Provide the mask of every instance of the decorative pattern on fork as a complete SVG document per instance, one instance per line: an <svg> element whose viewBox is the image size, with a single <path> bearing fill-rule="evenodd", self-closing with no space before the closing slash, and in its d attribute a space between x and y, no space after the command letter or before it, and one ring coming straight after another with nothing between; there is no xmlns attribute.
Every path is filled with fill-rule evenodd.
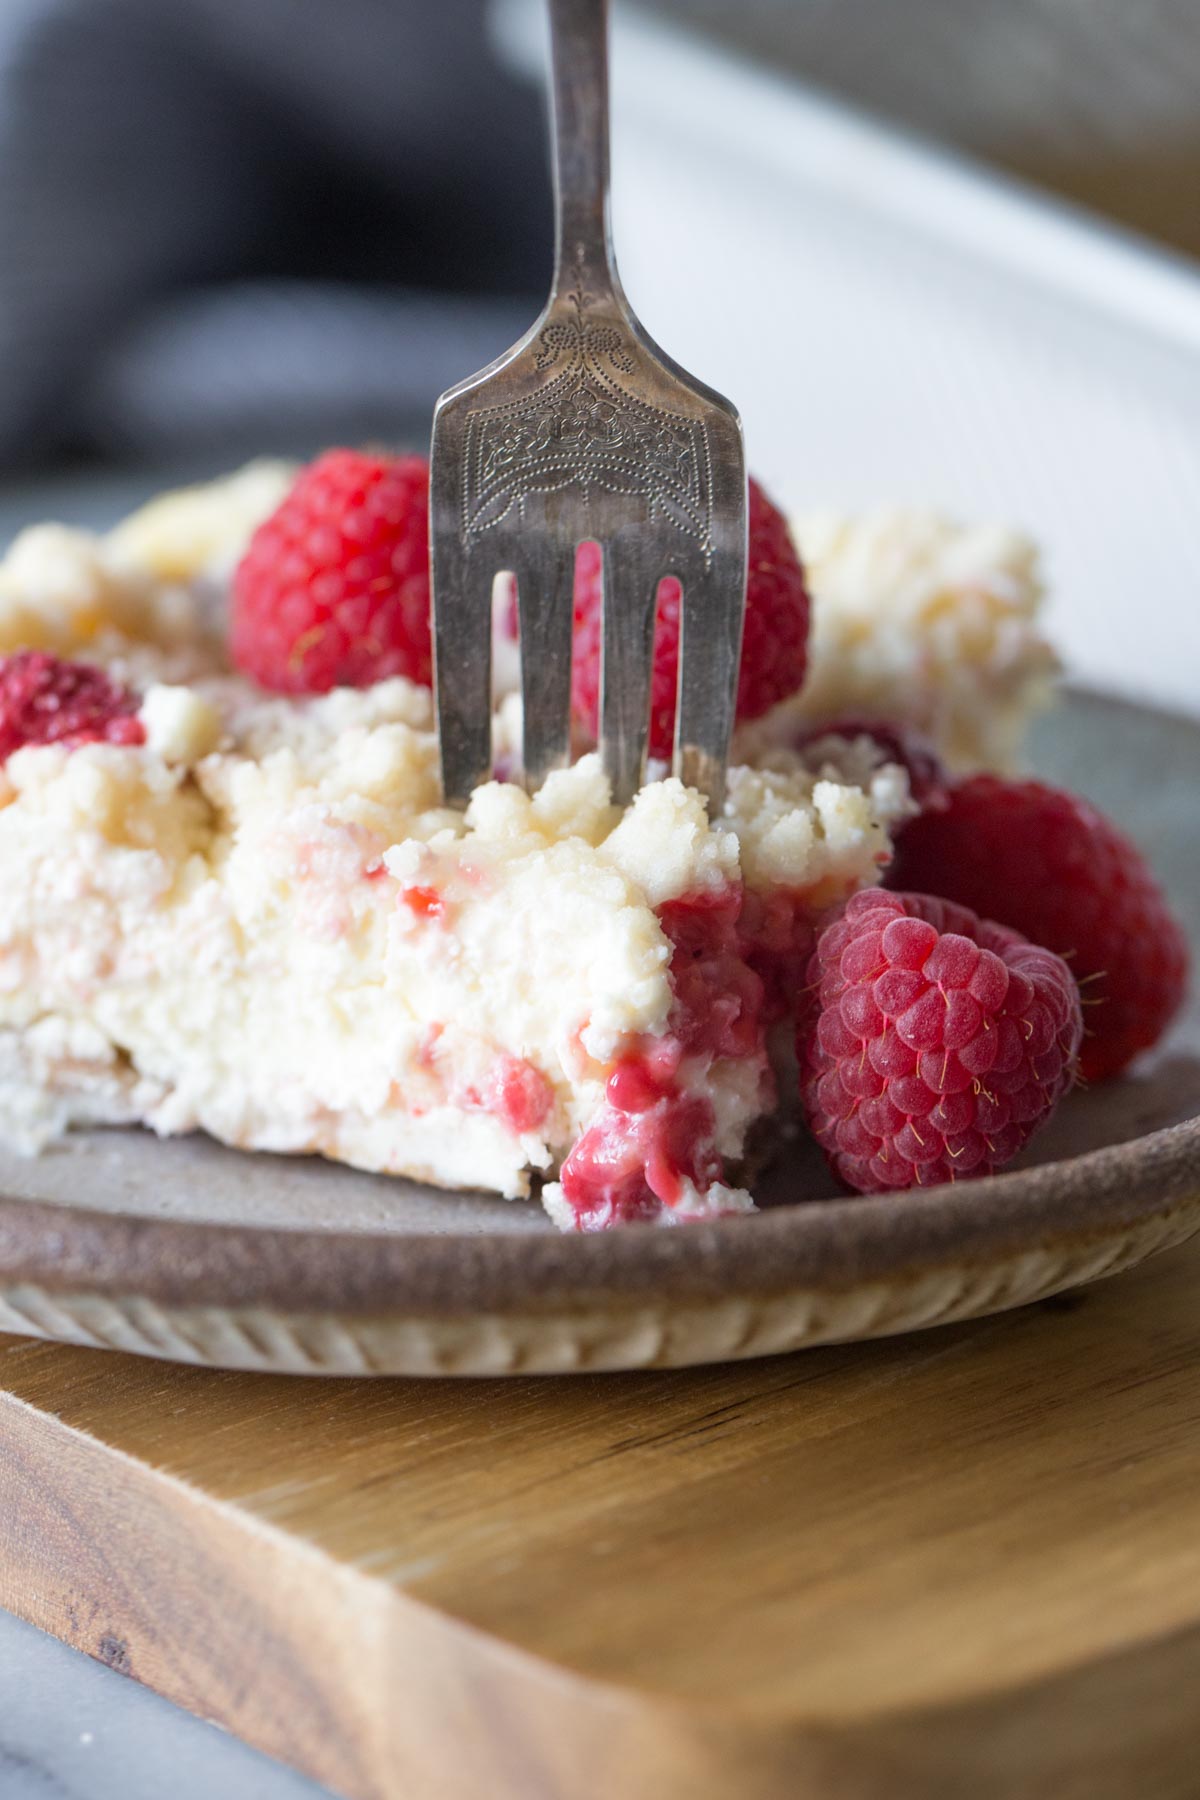
<svg viewBox="0 0 1200 1800"><path fill-rule="evenodd" d="M699 543L708 569L712 558L711 451L705 422L649 405L618 379L635 373L639 364L631 338L609 322L594 322L587 314L600 300L586 288L583 245L577 245L574 284L565 297L575 316L553 320L539 332L535 366L559 371L528 399L471 411L467 416L463 532L467 541L506 518L514 505L523 519L526 495L578 486L586 499L592 489L645 498L652 518L666 518Z"/></svg>
<svg viewBox="0 0 1200 1800"><path fill-rule="evenodd" d="M552 46L557 249L550 299L531 331L497 363L442 395L433 419L431 520L435 677L444 790L448 801L459 804L490 771L491 599L495 573L510 570L517 581L524 716L523 770L530 789L569 759L571 650L575 550L582 540L600 542L604 581L600 748L617 803L626 804L644 780L656 594L660 580L674 574L683 588L675 770L719 811L734 710L746 581L746 474L740 422L732 404L685 372L654 344L631 310L617 276L608 226L607 0L549 0Z"/></svg>

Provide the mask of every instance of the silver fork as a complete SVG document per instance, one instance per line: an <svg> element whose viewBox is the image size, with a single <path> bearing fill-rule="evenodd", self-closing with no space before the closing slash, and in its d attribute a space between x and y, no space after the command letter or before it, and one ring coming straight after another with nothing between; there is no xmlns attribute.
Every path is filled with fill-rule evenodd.
<svg viewBox="0 0 1200 1800"><path fill-rule="evenodd" d="M746 472L740 420L731 403L686 373L652 341L632 312L617 276L609 228L607 0L550 0L556 225L555 270L547 306L524 339L486 369L444 393L435 410L431 455L431 526L435 683L444 793L448 803L461 803L490 772L491 602L494 574L504 569L516 577L521 647L524 781L530 790L569 759L574 562L580 541L598 540L603 558L600 748L616 801L626 805L644 780L657 585L668 574L683 587L674 773L705 793L714 814L722 802L740 653L746 577Z"/></svg>

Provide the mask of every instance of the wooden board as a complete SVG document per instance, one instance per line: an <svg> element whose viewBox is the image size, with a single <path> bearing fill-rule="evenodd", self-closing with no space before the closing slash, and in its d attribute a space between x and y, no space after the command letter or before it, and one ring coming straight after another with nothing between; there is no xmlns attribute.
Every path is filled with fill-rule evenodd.
<svg viewBox="0 0 1200 1800"><path fill-rule="evenodd" d="M978 1796L1195 1796L1200 1776L1200 1242L1110 1282L1012 1314L879 1344L697 1371L497 1382L313 1381L197 1370L16 1339L0 1340L0 1603L358 1800L717 1800L860 1800Z"/></svg>

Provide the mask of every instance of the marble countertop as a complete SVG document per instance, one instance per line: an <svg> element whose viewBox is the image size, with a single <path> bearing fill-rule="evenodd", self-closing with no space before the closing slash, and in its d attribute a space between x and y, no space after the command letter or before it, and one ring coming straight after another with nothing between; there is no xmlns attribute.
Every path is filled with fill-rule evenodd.
<svg viewBox="0 0 1200 1800"><path fill-rule="evenodd" d="M325 1800L327 1791L272 1762L213 1727L195 1719L140 1686L0 1610L0 1793L4 1800L161 1800L167 1793L175 1800Z"/></svg>

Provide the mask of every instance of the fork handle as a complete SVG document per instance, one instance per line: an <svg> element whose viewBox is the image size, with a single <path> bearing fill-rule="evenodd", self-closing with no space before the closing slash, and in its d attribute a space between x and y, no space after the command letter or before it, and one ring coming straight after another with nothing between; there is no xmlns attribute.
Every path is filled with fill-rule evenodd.
<svg viewBox="0 0 1200 1800"><path fill-rule="evenodd" d="M556 254L552 300L563 298L583 277L594 292L612 288L615 274L610 232L609 185L608 0L548 0L551 32L552 114L556 216Z"/></svg>

